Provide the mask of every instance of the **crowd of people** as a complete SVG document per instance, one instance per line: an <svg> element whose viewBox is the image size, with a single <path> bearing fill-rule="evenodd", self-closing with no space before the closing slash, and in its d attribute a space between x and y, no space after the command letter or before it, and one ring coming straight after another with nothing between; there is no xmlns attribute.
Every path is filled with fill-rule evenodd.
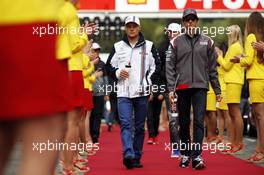
<svg viewBox="0 0 264 175"><path fill-rule="evenodd" d="M54 1L30 0L26 5L23 0L19 0L12 4L1 0L0 35L1 40L0 55L0 78L2 82L0 89L0 151L0 175L4 171L8 158L17 139L21 137L23 152L17 174L24 175L37 174L41 175L54 174L55 165L59 164L62 168L61 173L67 175L89 172L88 157L95 155L100 142L100 126L105 104L108 110L107 121L109 132L115 118L119 121L122 145L123 164L128 169L143 168L142 157L145 134L145 121L148 129L148 144L156 144L158 140L161 106L165 99L168 114L170 141L174 145L170 156L180 158L180 168L187 168L191 162L193 169L204 169L206 165L202 157L202 147L204 140L208 143L224 143L225 149L221 151L226 154L242 154L244 149L243 140L243 122L240 108L242 89L248 81L249 97L245 98L250 102L257 129L257 143L255 153L247 159L252 162L264 162L264 19L260 12L252 12L246 22L244 44L240 26L233 24L229 25L228 42L228 47L226 51L216 47L213 40L197 30L199 18L195 9L184 9L182 19L182 24L172 23L164 30L169 42L157 50L153 42L145 39L141 27L140 19L135 16L129 16L125 18L125 33L122 39L114 44L106 63L100 59L101 46L88 37L96 33L96 24L85 24L81 26L77 13L79 0L60 0ZM32 143L45 143L48 142L81 145L83 151L70 149L58 150L44 150L41 154L32 149ZM47 26L81 29L76 32L48 33L42 37L32 34L33 28ZM179 143L191 146L186 149L180 149ZM112 86L111 91L107 90L108 85ZM217 116L220 120L217 126ZM228 135L224 137L226 129ZM203 133L206 126L206 135Z"/></svg>

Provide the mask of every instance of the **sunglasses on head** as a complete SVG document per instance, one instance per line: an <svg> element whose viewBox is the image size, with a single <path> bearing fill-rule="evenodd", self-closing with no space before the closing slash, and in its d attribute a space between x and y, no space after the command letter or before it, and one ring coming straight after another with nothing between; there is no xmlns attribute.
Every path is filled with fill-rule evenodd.
<svg viewBox="0 0 264 175"><path fill-rule="evenodd" d="M193 15L189 15L185 17L184 20L184 21L188 21L187 22L191 20L192 21L198 20L197 19L197 17Z"/></svg>

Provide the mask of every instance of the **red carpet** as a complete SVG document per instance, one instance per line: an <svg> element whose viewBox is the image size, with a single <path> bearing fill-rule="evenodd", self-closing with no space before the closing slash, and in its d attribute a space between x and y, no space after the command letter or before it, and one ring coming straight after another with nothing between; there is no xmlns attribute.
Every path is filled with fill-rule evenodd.
<svg viewBox="0 0 264 175"><path fill-rule="evenodd" d="M105 126L101 135L100 142L100 149L95 156L91 156L89 159L89 166L91 167L91 171L87 174L98 175L174 175L183 175L181 174L190 175L194 174L211 175L217 175L215 174L223 175L227 174L238 175L264 175L264 168L255 165L236 158L232 156L228 155L224 155L220 153L212 154L204 151L203 154L207 167L205 170L198 171L191 168L182 169L178 167L178 160L170 158L170 152L165 150L165 142L168 143L169 139L169 132L164 132L160 133L159 142L161 142L157 145L147 145L145 136L144 153L142 163L144 164L144 168L140 169L136 169L128 170L122 164L120 131L118 127L114 127L112 132L107 132Z"/></svg>

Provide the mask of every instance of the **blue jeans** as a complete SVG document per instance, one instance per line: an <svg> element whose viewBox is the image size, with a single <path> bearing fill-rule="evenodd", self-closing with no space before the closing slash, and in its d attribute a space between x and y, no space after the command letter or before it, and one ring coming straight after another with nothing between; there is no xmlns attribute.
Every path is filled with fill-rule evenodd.
<svg viewBox="0 0 264 175"><path fill-rule="evenodd" d="M147 113L147 106L148 102L146 97L129 98L119 97L118 100L118 110L121 126L121 135L123 150L123 157L125 158L129 157L137 159L140 159L142 155L142 152L144 140L144 126ZM134 118L133 116L134 113Z"/></svg>

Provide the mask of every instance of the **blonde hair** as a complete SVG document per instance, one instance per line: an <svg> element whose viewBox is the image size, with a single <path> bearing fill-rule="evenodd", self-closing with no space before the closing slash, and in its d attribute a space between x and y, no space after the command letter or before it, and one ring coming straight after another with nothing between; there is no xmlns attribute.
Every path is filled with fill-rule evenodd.
<svg viewBox="0 0 264 175"><path fill-rule="evenodd" d="M240 27L237 25L232 25L228 27L230 32L228 35L228 45L229 47L233 44L238 41L240 43L241 47L243 46L242 37L242 33Z"/></svg>

